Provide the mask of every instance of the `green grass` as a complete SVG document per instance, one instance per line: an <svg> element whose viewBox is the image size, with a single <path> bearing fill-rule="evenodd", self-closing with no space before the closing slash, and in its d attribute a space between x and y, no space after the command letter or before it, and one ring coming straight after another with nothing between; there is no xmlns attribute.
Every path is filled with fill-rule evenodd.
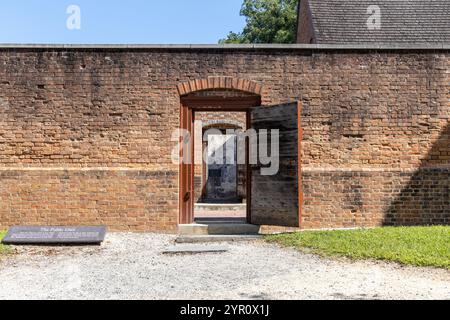
<svg viewBox="0 0 450 320"><path fill-rule="evenodd" d="M440 267L450 269L450 226L435 226L431 227L387 227L371 229L324 231L309 231L267 236L266 241L275 242L285 246L301 249L308 248L314 253L326 256L344 256L353 259L372 259L393 261L408 265Z"/></svg>
<svg viewBox="0 0 450 320"><path fill-rule="evenodd" d="M0 243L0 255L5 254L10 252L9 247L4 245ZM6 232L2 231L0 231L0 242L6 234Z"/></svg>

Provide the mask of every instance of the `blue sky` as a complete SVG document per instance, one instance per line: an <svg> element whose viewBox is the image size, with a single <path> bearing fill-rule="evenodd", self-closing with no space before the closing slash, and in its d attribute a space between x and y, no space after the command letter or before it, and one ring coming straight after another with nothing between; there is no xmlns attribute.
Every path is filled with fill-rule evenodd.
<svg viewBox="0 0 450 320"><path fill-rule="evenodd" d="M90 0L0 0L0 43L61 43L88 44L92 43L155 44L206 44L217 43L219 39L225 37L229 31L241 31L246 20L238 15L243 0ZM81 11L81 29L69 30L67 26L67 21L70 15L65 12L70 5L77 5Z"/></svg>

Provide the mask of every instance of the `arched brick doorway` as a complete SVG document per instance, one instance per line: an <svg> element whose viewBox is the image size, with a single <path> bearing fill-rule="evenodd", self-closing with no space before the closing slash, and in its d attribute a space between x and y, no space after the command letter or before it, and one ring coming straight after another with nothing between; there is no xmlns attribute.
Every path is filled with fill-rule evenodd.
<svg viewBox="0 0 450 320"><path fill-rule="evenodd" d="M191 138L194 138L194 132L193 123L196 119L195 114L201 112L213 112L217 113L226 112L245 112L246 116L245 125L247 127L249 119L249 111L251 107L255 107L261 105L261 98L262 86L254 82L242 79L227 77L212 77L205 79L198 79L183 83L178 86L181 101L180 116L180 128L191 132ZM192 223L194 219L195 188L194 175L195 168L194 164L194 146L192 142L191 147L191 164L180 164L180 193L179 197L180 209L180 224L185 224ZM250 220L250 206L247 206L247 219ZM249 184L247 183L247 203L249 203ZM247 175L247 182L250 181Z"/></svg>
<svg viewBox="0 0 450 320"><path fill-rule="evenodd" d="M273 175L269 177L263 175L264 168L260 162L249 165L249 145L247 140L246 147L246 159L247 175L246 179L247 209L247 223L294 227L299 227L302 200L300 175L301 167L301 103L297 101L273 106L261 106L262 85L248 80L224 77L212 77L205 79L194 80L177 85L180 96L180 128L186 130L190 133L190 139L195 142L194 123L197 112L229 112L238 111L246 113L246 127L259 131L278 130L280 139L279 160L280 169ZM180 224L189 224L194 222L194 143L189 143L190 163L180 163L180 186L179 190ZM262 143L257 146L258 150L266 144Z"/></svg>

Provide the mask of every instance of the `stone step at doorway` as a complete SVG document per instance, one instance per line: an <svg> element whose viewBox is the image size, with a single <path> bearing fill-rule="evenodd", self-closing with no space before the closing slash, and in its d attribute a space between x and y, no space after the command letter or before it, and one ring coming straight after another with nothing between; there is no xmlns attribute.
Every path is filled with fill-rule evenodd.
<svg viewBox="0 0 450 320"><path fill-rule="evenodd" d="M246 208L246 204L244 203L198 203L194 205L194 209L195 217L200 218L212 217L223 218L229 217L230 218L245 218L247 213Z"/></svg>
<svg viewBox="0 0 450 320"><path fill-rule="evenodd" d="M260 226L250 224L246 223L245 219L241 218L202 218L200 219L196 219L196 222L192 224L179 225L179 235L183 236L200 235L258 235L260 230Z"/></svg>
<svg viewBox="0 0 450 320"><path fill-rule="evenodd" d="M246 204L244 203L224 203L226 204L220 203L196 203L194 206L194 210L207 211L245 211L246 209Z"/></svg>

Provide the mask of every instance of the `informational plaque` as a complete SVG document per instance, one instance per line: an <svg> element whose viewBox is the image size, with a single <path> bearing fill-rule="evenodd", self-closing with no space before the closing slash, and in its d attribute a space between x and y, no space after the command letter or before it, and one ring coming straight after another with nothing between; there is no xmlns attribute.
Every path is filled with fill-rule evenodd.
<svg viewBox="0 0 450 320"><path fill-rule="evenodd" d="M15 226L10 228L2 241L5 244L84 244L99 244L104 241L106 233L106 226Z"/></svg>

